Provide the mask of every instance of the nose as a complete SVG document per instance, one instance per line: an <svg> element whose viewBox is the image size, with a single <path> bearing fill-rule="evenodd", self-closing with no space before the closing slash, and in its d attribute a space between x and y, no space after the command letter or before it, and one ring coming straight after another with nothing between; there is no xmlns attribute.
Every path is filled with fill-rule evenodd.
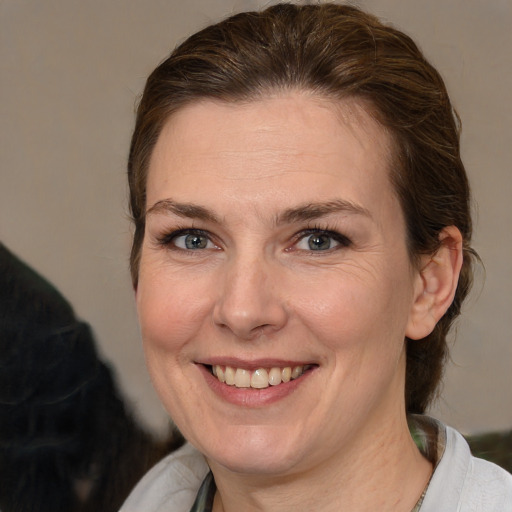
<svg viewBox="0 0 512 512"><path fill-rule="evenodd" d="M220 328L230 332L237 338L243 340L251 340L263 335L269 335L283 328L287 321L288 313L282 299L283 295L282 290L279 286L280 278L280 272L276 263L268 262L263 258L244 258L240 257L229 263L223 276L213 314L215 324Z"/></svg>

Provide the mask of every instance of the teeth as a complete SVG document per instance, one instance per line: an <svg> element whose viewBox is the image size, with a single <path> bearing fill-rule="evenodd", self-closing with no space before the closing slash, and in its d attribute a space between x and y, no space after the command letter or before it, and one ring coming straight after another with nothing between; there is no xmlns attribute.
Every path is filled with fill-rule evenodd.
<svg viewBox="0 0 512 512"><path fill-rule="evenodd" d="M242 388L246 388L251 387L251 375L249 371L247 370L242 369L238 368L237 370L236 368L234 383L235 387Z"/></svg>
<svg viewBox="0 0 512 512"><path fill-rule="evenodd" d="M252 388L260 389L268 387L269 383L269 373L264 369L257 369L253 374L251 378L250 384Z"/></svg>
<svg viewBox="0 0 512 512"><path fill-rule="evenodd" d="M273 386L280 384L282 381L282 370L279 368L272 368L269 373L268 376L268 383Z"/></svg>
<svg viewBox="0 0 512 512"><path fill-rule="evenodd" d="M229 385L235 385L235 371L234 369L230 367L226 367L225 370L225 383ZM218 367L217 370L218 372Z"/></svg>
<svg viewBox="0 0 512 512"><path fill-rule="evenodd" d="M224 383L226 380L225 372L223 371L222 367L218 366L216 366L216 372L215 374L219 381Z"/></svg>
<svg viewBox="0 0 512 512"><path fill-rule="evenodd" d="M291 379L295 379L299 377L303 372L303 367L301 366L295 366L292 370L291 375Z"/></svg>
<svg viewBox="0 0 512 512"><path fill-rule="evenodd" d="M249 388L262 389L271 386L276 386L282 383L286 383L293 379L300 377L303 373L311 367L310 365L279 368L280 367L264 368L260 368L253 372L240 368L235 368L228 366L225 367L218 365L212 366L212 374L222 383L239 388Z"/></svg>

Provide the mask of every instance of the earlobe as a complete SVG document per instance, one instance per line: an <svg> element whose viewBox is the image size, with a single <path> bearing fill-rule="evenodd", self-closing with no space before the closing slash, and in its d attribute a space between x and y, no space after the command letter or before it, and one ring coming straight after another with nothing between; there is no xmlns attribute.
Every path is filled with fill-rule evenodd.
<svg viewBox="0 0 512 512"><path fill-rule="evenodd" d="M463 258L463 242L461 232L454 226L444 227L439 236L440 245L437 251L432 255L426 255L422 257L421 266L416 278L415 294L406 331L406 336L411 339L422 339L432 332L435 326L448 309L452 302L456 291Z"/></svg>

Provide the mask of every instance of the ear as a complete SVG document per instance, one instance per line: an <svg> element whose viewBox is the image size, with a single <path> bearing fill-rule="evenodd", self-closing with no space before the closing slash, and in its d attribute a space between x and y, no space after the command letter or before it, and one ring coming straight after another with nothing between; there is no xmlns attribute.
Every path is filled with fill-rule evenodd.
<svg viewBox="0 0 512 512"><path fill-rule="evenodd" d="M432 255L426 255L421 258L420 268L416 277L414 298L406 330L406 336L411 339L422 339L431 333L437 323L448 309L453 300L456 290L463 259L463 242L461 232L454 226L444 227L439 236L440 248Z"/></svg>

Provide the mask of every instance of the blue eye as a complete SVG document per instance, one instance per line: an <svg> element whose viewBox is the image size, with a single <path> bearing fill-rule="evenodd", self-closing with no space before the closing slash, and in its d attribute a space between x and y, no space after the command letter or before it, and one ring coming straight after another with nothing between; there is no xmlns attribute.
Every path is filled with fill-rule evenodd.
<svg viewBox="0 0 512 512"><path fill-rule="evenodd" d="M200 230L192 230L187 229L175 231L163 237L158 241L163 245L173 247L183 250L192 251L207 249L214 249L218 247L210 240L210 238L207 233Z"/></svg>
<svg viewBox="0 0 512 512"><path fill-rule="evenodd" d="M206 236L199 234L186 234L178 237L174 239L174 244L178 247L190 250L204 249L208 247L209 240Z"/></svg>
<svg viewBox="0 0 512 512"><path fill-rule="evenodd" d="M350 245L350 241L344 236L338 233L320 230L308 230L307 232L303 233L295 247L300 250L320 252L334 249L341 246L346 247Z"/></svg>

